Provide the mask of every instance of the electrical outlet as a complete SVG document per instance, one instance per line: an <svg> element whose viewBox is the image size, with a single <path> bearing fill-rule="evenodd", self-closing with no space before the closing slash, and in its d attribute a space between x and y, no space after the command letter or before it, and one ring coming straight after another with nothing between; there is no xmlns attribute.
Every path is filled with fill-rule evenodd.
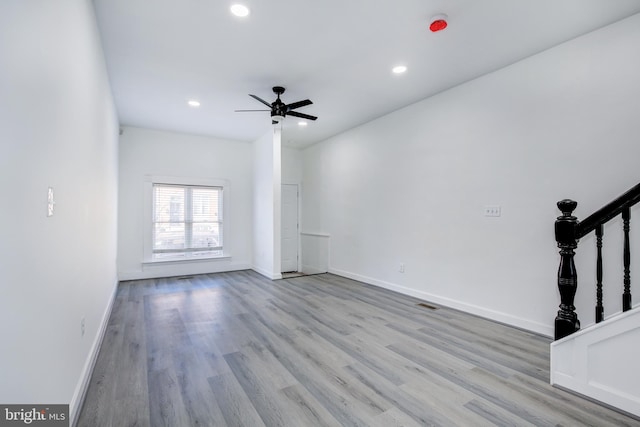
<svg viewBox="0 0 640 427"><path fill-rule="evenodd" d="M85 317L82 317L81 320L80 324L81 332L81 337L83 337L85 333Z"/></svg>
<svg viewBox="0 0 640 427"><path fill-rule="evenodd" d="M489 217L500 217L501 215L501 206L497 205L489 205L484 207L484 216Z"/></svg>
<svg viewBox="0 0 640 427"><path fill-rule="evenodd" d="M404 263L400 263L399 266L399 271L400 273L404 273L405 271L405 265Z"/></svg>

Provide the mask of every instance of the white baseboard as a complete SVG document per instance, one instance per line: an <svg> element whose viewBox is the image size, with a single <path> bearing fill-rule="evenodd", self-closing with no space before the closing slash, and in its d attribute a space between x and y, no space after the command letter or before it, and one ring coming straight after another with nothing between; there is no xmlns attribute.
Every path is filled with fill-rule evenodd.
<svg viewBox="0 0 640 427"><path fill-rule="evenodd" d="M549 337L553 337L554 333L553 326L540 323L505 313L492 310L482 307L457 300L406 287L393 283L380 280L354 273L329 267L329 273L359 281L420 299L447 307L452 308L515 327L526 330Z"/></svg>
<svg viewBox="0 0 640 427"><path fill-rule="evenodd" d="M69 406L70 418L70 426L75 426L78 420L91 378L106 331L108 323L117 292L118 288L118 283L116 282L109 301L102 317L101 323L84 366L79 380Z"/></svg>
<svg viewBox="0 0 640 427"><path fill-rule="evenodd" d="M274 273L273 271L269 271L256 266L251 266L250 269L272 280L277 280L282 279L282 274L280 273Z"/></svg>

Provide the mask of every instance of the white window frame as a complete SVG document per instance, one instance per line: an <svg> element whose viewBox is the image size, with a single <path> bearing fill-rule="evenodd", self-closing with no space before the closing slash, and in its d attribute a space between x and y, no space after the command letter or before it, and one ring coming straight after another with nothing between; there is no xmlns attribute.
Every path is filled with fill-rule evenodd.
<svg viewBox="0 0 640 427"><path fill-rule="evenodd" d="M143 229L144 235L144 254L143 263L165 263L186 262L209 261L222 258L229 258L228 245L229 238L228 231L229 227L228 222L229 217L228 213L230 186L227 180L187 177L155 176L145 176L144 187ZM181 186L204 187L218 187L222 189L222 214L221 233L223 237L222 255L213 255L193 257L179 253L174 257L163 257L158 259L154 258L153 245L153 205L154 201L153 192L153 188L155 184L160 184Z"/></svg>

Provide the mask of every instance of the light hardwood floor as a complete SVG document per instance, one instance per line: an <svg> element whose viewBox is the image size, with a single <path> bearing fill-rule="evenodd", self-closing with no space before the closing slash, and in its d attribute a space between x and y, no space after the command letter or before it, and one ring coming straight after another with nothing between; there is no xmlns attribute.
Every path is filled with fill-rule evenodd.
<svg viewBox="0 0 640 427"><path fill-rule="evenodd" d="M77 426L187 426L290 426L294 427L319 426L638 426L640 422L549 385L549 339L446 308L431 309L417 304L422 301L330 274L271 281L251 271L192 276L191 277L121 282L104 339Z"/></svg>

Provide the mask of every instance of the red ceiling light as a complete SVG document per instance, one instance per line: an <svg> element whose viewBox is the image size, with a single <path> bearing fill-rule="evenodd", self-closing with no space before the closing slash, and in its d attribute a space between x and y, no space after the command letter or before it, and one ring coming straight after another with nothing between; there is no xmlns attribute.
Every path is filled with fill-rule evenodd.
<svg viewBox="0 0 640 427"><path fill-rule="evenodd" d="M448 26L447 20L447 15L443 14L439 14L432 17L430 26L429 27L432 32L437 32L443 30Z"/></svg>

